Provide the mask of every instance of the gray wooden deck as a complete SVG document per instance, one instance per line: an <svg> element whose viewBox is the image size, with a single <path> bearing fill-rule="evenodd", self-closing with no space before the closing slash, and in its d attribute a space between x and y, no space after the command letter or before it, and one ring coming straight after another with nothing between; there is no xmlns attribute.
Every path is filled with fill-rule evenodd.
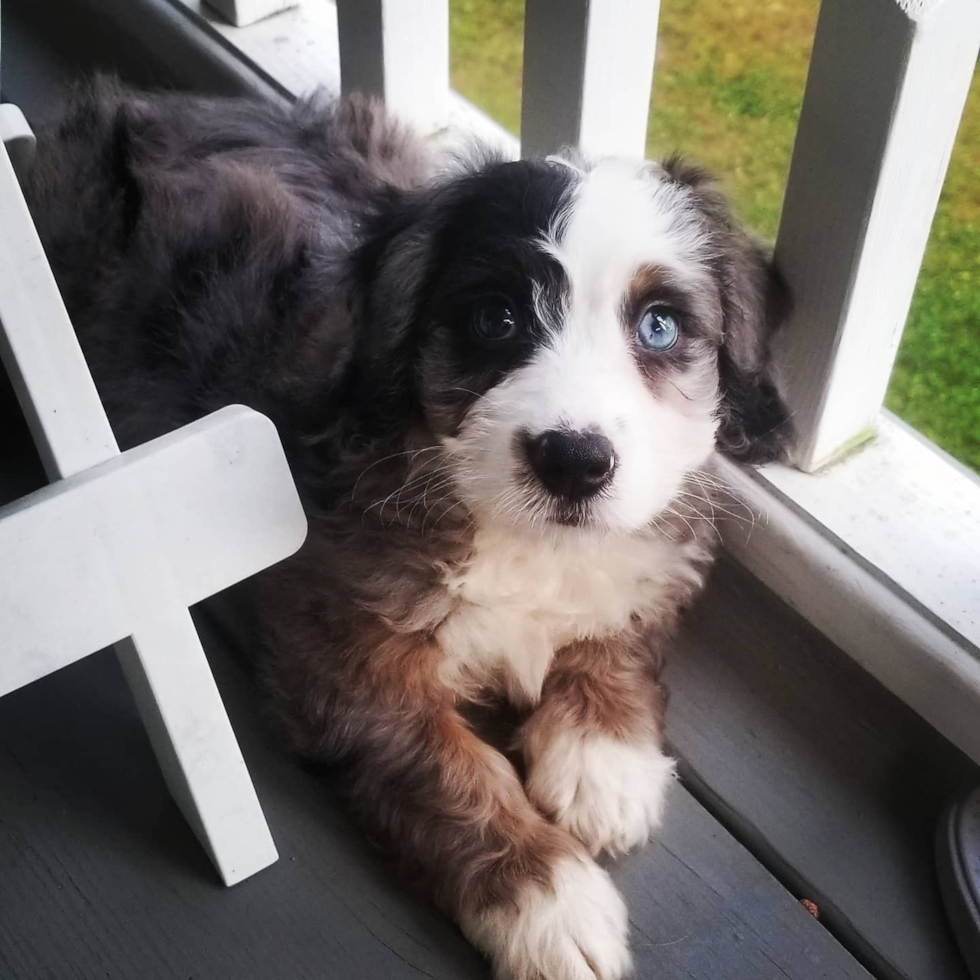
<svg viewBox="0 0 980 980"><path fill-rule="evenodd" d="M930 859L933 819L953 786L979 778L975 768L863 672L737 569L722 567L685 631L667 674L673 691L668 734L683 763L684 784L675 790L659 840L613 867L630 905L638 977L659 980L807 980L870 977L909 980L964 980L965 974L941 913ZM233 643L210 619L201 618L202 636L280 851L279 864L231 890L224 889L167 793L117 665L106 651L0 700L0 980L192 978L203 980L478 978L488 975L483 963L449 924L410 896L390 875L339 806L329 779L308 774L280 754L257 721L256 696L234 656ZM178 66L99 25L95 0L77 0L69 14L54 0L3 0L4 96L41 116L67 77L100 64L139 80L191 84L228 92L251 84L234 65L209 61L207 51L193 51ZM28 491L42 481L0 379L0 503ZM818 900L823 914L819 923L797 901L801 896ZM172 41L165 17L159 24L163 49Z"/></svg>
<svg viewBox="0 0 980 980"><path fill-rule="evenodd" d="M371 852L336 800L329 780L302 772L268 744L255 720L254 699L215 631L204 625L204 639L281 854L278 864L230 890L224 889L167 793L114 657L107 651L7 697L0 708L0 978L208 978L214 980L253 978L473 978L487 975L481 962L454 929L392 881L382 860ZM820 924L686 792L676 789L660 840L615 865L614 873L630 904L638 976L746 980L769 978L856 980L869 976Z"/></svg>
<svg viewBox="0 0 980 980"><path fill-rule="evenodd" d="M686 786L795 893L817 901L822 919L878 976L908 980L966 980L965 968L949 932L939 898L933 860L933 839L942 808L959 788L980 783L977 767L840 651L737 568L721 566L709 594L690 617L677 655L668 663L667 679L673 693L667 731L682 760Z"/></svg>

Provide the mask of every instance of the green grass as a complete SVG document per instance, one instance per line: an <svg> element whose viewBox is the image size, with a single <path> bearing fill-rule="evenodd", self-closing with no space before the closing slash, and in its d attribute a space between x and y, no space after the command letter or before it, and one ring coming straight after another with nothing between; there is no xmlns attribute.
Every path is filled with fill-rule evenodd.
<svg viewBox="0 0 980 980"><path fill-rule="evenodd" d="M655 157L678 149L717 172L744 218L762 234L773 237L777 227L817 14L818 0L663 0L653 104L648 132L648 152ZM975 78L886 400L887 406L967 465L980 472L980 82ZM513 131L519 128L524 0L450 0L453 86Z"/></svg>

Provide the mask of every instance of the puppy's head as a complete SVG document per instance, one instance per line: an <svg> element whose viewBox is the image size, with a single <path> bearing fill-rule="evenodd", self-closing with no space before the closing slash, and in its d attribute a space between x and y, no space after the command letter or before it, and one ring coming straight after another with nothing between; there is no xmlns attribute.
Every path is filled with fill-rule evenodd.
<svg viewBox="0 0 980 980"><path fill-rule="evenodd" d="M769 375L769 336L780 314L782 289L763 250L733 223L727 208L704 174L672 160L662 165L606 160L586 165L553 159L540 162L494 163L419 195L375 241L364 338L380 389L410 393L415 409L446 450L458 492L479 519L542 527L573 526L632 532L654 521L715 447L739 460L758 462L779 457L788 434L787 416Z"/></svg>

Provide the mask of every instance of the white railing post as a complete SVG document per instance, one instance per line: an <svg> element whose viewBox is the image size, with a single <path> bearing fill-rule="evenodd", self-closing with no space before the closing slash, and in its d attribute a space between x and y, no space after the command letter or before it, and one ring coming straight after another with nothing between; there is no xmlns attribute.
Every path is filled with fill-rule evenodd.
<svg viewBox="0 0 980 980"><path fill-rule="evenodd" d="M548 154L566 145L577 146L588 154L644 157L657 34L660 0L526 0L521 138L522 157Z"/></svg>
<svg viewBox="0 0 980 980"><path fill-rule="evenodd" d="M300 0L204 0L208 5L217 11L232 24L239 27L243 27L290 8L297 6Z"/></svg>
<svg viewBox="0 0 980 980"><path fill-rule="evenodd" d="M776 339L780 378L799 436L794 461L802 470L813 471L871 435L882 404L980 46L980 2L976 0L823 0L775 255L794 292L795 310L787 329Z"/></svg>
<svg viewBox="0 0 980 980"><path fill-rule="evenodd" d="M393 114L428 133L444 126L447 120L449 87L449 23L448 0L337 0L339 46L342 90L345 94L357 91L376 96L384 101Z"/></svg>

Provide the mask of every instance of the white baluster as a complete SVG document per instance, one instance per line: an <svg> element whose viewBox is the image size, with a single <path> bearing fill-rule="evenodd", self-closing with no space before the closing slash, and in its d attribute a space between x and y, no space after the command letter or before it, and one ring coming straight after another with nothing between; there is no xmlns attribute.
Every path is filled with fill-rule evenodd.
<svg viewBox="0 0 980 980"><path fill-rule="evenodd" d="M300 0L205 0L206 4L218 12L233 25L240 27L246 26L282 11L299 5Z"/></svg>
<svg viewBox="0 0 980 980"><path fill-rule="evenodd" d="M565 145L578 146L587 153L644 156L657 35L659 0L527 0L524 51L524 73L521 130L522 155L527 157L551 153Z"/></svg>
<svg viewBox="0 0 980 980"><path fill-rule="evenodd" d="M342 90L346 93L358 91L381 98L393 114L425 131L432 131L446 125L449 85L449 49L448 0L338 0L337 7Z"/></svg>
<svg viewBox="0 0 980 980"><path fill-rule="evenodd" d="M799 435L795 461L803 470L814 470L872 434L885 393L980 46L980 4L975 0L823 0L775 255L795 296L795 313L776 343L782 381Z"/></svg>

